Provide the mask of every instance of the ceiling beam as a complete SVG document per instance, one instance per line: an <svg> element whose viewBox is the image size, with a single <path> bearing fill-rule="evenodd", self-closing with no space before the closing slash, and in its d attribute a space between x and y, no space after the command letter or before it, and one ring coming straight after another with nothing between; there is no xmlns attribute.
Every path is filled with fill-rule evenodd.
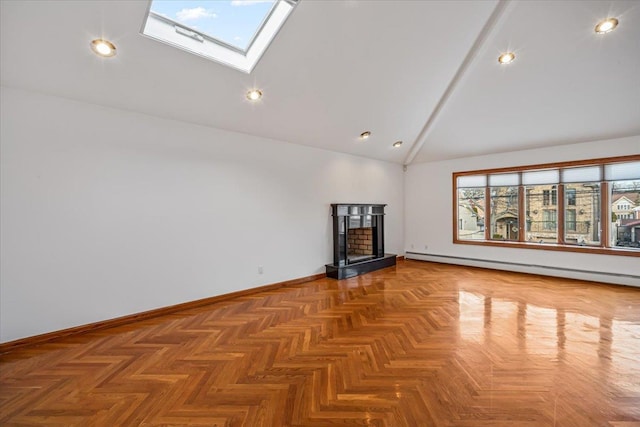
<svg viewBox="0 0 640 427"><path fill-rule="evenodd" d="M426 140L445 105L457 87L474 60L505 11L511 0L499 0L492 13L481 30L473 44L444 92L435 107L412 146L404 162L405 166L411 164L417 154L425 144Z"/></svg>

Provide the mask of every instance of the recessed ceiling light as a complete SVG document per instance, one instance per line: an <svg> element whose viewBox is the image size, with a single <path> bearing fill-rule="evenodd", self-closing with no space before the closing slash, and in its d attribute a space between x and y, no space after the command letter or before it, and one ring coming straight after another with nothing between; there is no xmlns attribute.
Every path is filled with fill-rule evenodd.
<svg viewBox="0 0 640 427"><path fill-rule="evenodd" d="M257 101L262 98L262 93L261 91L257 89L253 89L253 90L248 91L246 95L247 99L253 102Z"/></svg>
<svg viewBox="0 0 640 427"><path fill-rule="evenodd" d="M605 34L612 31L617 27L618 23L618 19L614 18L607 18L596 25L595 30L596 34Z"/></svg>
<svg viewBox="0 0 640 427"><path fill-rule="evenodd" d="M369 131L365 131L360 134L360 139L364 140L368 139L371 135L371 132Z"/></svg>
<svg viewBox="0 0 640 427"><path fill-rule="evenodd" d="M98 55L102 57L113 57L116 53L116 48L114 44L106 40L102 39L96 39L92 40L90 45L92 50Z"/></svg>
<svg viewBox="0 0 640 427"><path fill-rule="evenodd" d="M498 62L503 65L509 64L509 63L513 62L515 58L515 54L512 52L508 52L501 54L498 59Z"/></svg>
<svg viewBox="0 0 640 427"><path fill-rule="evenodd" d="M403 141L398 141L394 143L393 142L393 147L397 148L401 146L403 143Z"/></svg>

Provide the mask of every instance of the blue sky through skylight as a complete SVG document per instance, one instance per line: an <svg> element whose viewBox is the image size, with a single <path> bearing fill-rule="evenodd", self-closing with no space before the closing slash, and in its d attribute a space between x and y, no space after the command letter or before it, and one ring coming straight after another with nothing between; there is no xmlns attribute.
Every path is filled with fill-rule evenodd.
<svg viewBox="0 0 640 427"><path fill-rule="evenodd" d="M246 51L251 40L276 0L215 0L211 1L203 0L152 0L151 11L165 16L178 23L182 24L209 36Z"/></svg>

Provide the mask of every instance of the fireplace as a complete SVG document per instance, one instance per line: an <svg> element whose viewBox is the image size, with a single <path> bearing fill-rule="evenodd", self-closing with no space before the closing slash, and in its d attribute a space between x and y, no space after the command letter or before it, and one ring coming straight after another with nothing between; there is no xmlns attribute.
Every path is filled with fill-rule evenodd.
<svg viewBox="0 0 640 427"><path fill-rule="evenodd" d="M334 263L326 265L327 276L338 279L346 278L394 265L396 261L396 254L384 254L384 204L332 204L334 251Z"/></svg>

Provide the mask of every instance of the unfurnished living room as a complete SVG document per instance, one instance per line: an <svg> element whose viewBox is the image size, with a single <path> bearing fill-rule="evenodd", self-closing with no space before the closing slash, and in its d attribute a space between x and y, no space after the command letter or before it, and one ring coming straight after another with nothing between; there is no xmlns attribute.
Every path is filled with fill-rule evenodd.
<svg viewBox="0 0 640 427"><path fill-rule="evenodd" d="M401 0L0 0L0 426L227 426L640 427L640 1Z"/></svg>

